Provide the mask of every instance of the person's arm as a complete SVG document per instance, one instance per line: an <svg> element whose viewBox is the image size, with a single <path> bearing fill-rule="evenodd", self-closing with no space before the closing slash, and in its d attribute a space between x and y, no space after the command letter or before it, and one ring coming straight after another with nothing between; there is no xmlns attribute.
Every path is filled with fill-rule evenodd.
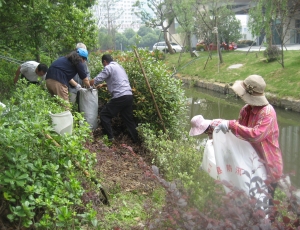
<svg viewBox="0 0 300 230"><path fill-rule="evenodd" d="M80 63L80 64L76 66L78 75L81 80L82 78L83 86L84 84L87 88L91 88L91 85L88 77L87 74L86 70L85 65L84 63ZM73 82L70 82L69 83L74 86L74 82L77 83L72 79L71 81L73 80ZM78 85L76 83L75 87Z"/></svg>
<svg viewBox="0 0 300 230"><path fill-rule="evenodd" d="M102 82L106 80L109 76L110 75L110 71L108 66L106 66L94 79L90 80L90 85L93 85L98 88L98 85ZM101 84L101 86L99 87L106 86L106 84Z"/></svg>
<svg viewBox="0 0 300 230"><path fill-rule="evenodd" d="M69 82L71 86L72 85L74 87L76 87L78 83L73 79L72 78Z"/></svg>
<svg viewBox="0 0 300 230"><path fill-rule="evenodd" d="M76 88L76 89L81 88L81 85L78 83L73 79L72 78L69 82L72 86ZM90 82L87 77L83 79L83 84L88 88L90 88Z"/></svg>
<svg viewBox="0 0 300 230"><path fill-rule="evenodd" d="M256 143L260 142L265 139L265 138L269 133L271 128L270 124L271 124L274 118L273 114L268 112L267 112L266 108L264 108L256 114L258 116L256 121L252 121L253 125L252 127L249 127L244 124L241 124L241 119L237 120L239 121L234 120L230 120L229 123L229 127L233 134L239 138L247 141L251 143Z"/></svg>
<svg viewBox="0 0 300 230"><path fill-rule="evenodd" d="M83 64L85 65L85 69L87 76L88 79L90 79L90 71L86 62Z"/></svg>
<svg viewBox="0 0 300 230"><path fill-rule="evenodd" d="M19 78L19 76L21 72L20 73L21 66L19 66L15 74L14 81L15 85L16 84Z"/></svg>
<svg viewBox="0 0 300 230"><path fill-rule="evenodd" d="M83 79L83 84L88 88L90 88L91 87L90 82L88 78L89 77L87 77Z"/></svg>

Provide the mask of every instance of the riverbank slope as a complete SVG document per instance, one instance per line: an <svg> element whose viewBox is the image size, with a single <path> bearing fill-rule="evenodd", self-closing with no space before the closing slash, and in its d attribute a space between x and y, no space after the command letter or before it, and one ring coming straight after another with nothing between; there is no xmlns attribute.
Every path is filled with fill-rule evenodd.
<svg viewBox="0 0 300 230"><path fill-rule="evenodd" d="M239 51L229 52L225 51L222 53L223 57L223 63L219 64L216 53L212 53L211 58L207 52L199 52L199 57L190 57L190 53L183 53L172 55L166 54L165 60L163 61L168 69L173 72L173 76L182 80L184 83L223 93L235 94L231 89L232 84L237 80L242 80L252 74L258 74L264 77L267 84L266 91L266 96L271 104L289 110L300 112L300 94L299 67L297 61L300 57L300 53L299 50L290 50L284 51L284 68L277 62L266 63L263 55L263 51L257 51L255 50L251 52ZM240 64L239 68L230 68L231 66Z"/></svg>

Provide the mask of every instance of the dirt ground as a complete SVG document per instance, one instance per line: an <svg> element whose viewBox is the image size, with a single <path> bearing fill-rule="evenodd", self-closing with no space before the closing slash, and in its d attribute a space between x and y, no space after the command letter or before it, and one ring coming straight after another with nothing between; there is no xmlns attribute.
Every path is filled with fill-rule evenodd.
<svg viewBox="0 0 300 230"><path fill-rule="evenodd" d="M141 142L137 143L133 143L129 136L119 131L114 135L115 139L109 147L103 141L103 135L100 128L94 131L94 141L86 145L90 152L96 153L97 161L96 168L94 168L103 182L101 184L105 190L109 201L111 204L111 195L117 190L121 193L130 192L142 194L146 196L152 192L156 188L160 186L156 180L148 180L146 174L151 170L151 164L152 158L150 153L146 150ZM108 212L113 212L118 208L111 205L100 210L99 220L103 218L101 211ZM133 227L132 225L130 229L139 230L144 229L144 223L140 222L137 226ZM97 206L97 203L93 197L86 197L88 202L92 200L96 206L93 206L97 209L104 205ZM119 230L125 228L113 227Z"/></svg>
<svg viewBox="0 0 300 230"><path fill-rule="evenodd" d="M97 155L97 160L96 171L100 174L103 179L105 188L108 191L118 185L122 191L131 191L133 190L145 193L152 191L156 185L152 182L146 181L144 176L145 168L145 164L150 167L152 158L150 154L140 142L134 144L132 141L126 134L119 133L115 136L115 140L112 142L111 146L107 146L102 140L101 128L94 131L94 141L86 146L91 152L95 152Z"/></svg>

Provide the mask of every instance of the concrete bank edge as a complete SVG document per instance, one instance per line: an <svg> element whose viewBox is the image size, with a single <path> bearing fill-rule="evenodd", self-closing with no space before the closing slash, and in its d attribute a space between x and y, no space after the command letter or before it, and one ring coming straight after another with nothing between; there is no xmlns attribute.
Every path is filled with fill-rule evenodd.
<svg viewBox="0 0 300 230"><path fill-rule="evenodd" d="M226 94L231 94L235 95L234 91L232 90L230 85L228 84L212 82L209 82L201 80L197 80L187 77L177 76L175 75L174 77L181 80L184 84L193 85L196 87L203 88L221 93ZM274 94L266 93L266 98L268 99L269 103L277 107L279 107L283 108L287 110L291 110L296 112L300 112L300 100L297 100L289 97L279 98L275 95Z"/></svg>

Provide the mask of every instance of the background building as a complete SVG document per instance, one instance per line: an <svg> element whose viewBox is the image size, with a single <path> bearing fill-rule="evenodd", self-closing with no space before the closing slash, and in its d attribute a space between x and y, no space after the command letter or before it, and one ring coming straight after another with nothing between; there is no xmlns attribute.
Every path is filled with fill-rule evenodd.
<svg viewBox="0 0 300 230"><path fill-rule="evenodd" d="M132 11L132 7L136 0L125 0L109 1L99 0L97 4L92 9L94 16L96 19L99 28L103 27L106 28L115 28L119 32L123 32L126 28L131 28L136 31L139 29L142 24L141 19L136 16Z"/></svg>

